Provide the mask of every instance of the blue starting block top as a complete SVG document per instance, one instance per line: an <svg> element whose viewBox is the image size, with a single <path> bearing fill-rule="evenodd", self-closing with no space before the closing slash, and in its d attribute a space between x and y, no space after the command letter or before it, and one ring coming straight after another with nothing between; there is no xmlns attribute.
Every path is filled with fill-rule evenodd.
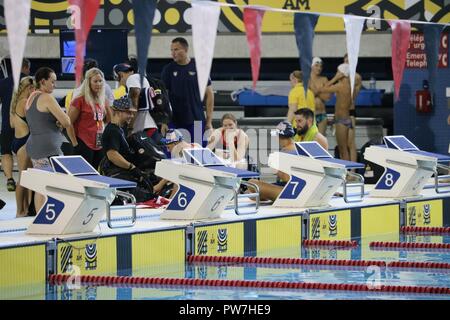
<svg viewBox="0 0 450 320"><path fill-rule="evenodd" d="M229 173L235 174L237 176L235 177L244 178L254 178L259 177L259 173L251 171L244 170L242 169L225 166L214 166L213 169Z"/></svg>
<svg viewBox="0 0 450 320"><path fill-rule="evenodd" d="M192 149L184 149L183 152L184 157L187 163L193 164L198 166L207 167L211 169L234 174L240 178L249 178L258 177L259 173L254 172L227 166L224 163L217 155L207 148L194 148Z"/></svg>
<svg viewBox="0 0 450 320"><path fill-rule="evenodd" d="M365 168L364 164L359 163L355 162L338 159L333 158L320 144L315 141L311 141L309 142L299 142L295 143L298 156L299 155L306 156L311 158L325 161L345 166L346 170L347 169Z"/></svg>
<svg viewBox="0 0 450 320"><path fill-rule="evenodd" d="M187 163L190 163L195 165L204 167L211 166L225 166L224 162L214 153L210 149L206 148L195 148L191 149L184 149L183 152L184 157Z"/></svg>
<svg viewBox="0 0 450 320"><path fill-rule="evenodd" d="M82 156L58 156L54 157L51 157L50 161L53 168L53 172L56 172L78 177L81 178L106 184L111 188L134 188L138 185L135 182L103 176L98 173Z"/></svg>
<svg viewBox="0 0 450 320"><path fill-rule="evenodd" d="M438 162L443 162L450 161L450 155L446 155L433 153L424 151L421 150L404 136L400 135L398 136L388 136L384 137L384 141L387 147L390 148L408 152L419 155L432 157L437 159Z"/></svg>

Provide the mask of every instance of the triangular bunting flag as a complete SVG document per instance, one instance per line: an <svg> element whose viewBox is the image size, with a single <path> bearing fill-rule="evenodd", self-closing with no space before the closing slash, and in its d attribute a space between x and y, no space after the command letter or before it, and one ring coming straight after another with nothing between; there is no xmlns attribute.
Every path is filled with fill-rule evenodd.
<svg viewBox="0 0 450 320"><path fill-rule="evenodd" d="M303 75L303 83L305 91L305 97L306 99L309 81L311 70L312 58L312 54L314 34L314 29L317 23L319 16L314 14L294 13L294 25L296 40L297 45L300 57L300 65Z"/></svg>
<svg viewBox="0 0 450 320"><path fill-rule="evenodd" d="M244 8L244 24L246 32L248 47L249 45L251 63L253 84L253 89L255 89L259 76L261 57L261 45L262 33L261 28L264 15L265 11L260 9Z"/></svg>
<svg viewBox="0 0 450 320"><path fill-rule="evenodd" d="M148 51L150 44L153 25L154 16L157 4L157 0L134 0L132 1L134 16L135 26L135 30L137 53L139 72L141 76L141 86L145 75L146 71Z"/></svg>
<svg viewBox="0 0 450 320"><path fill-rule="evenodd" d="M7 35L13 75L14 85L15 90L17 90L20 80L20 75L28 30L30 17L31 0L5 0L4 5L4 11L7 30Z"/></svg>
<svg viewBox="0 0 450 320"><path fill-rule="evenodd" d="M84 62L84 55L86 46L86 42L92 25L95 19L98 10L100 5L100 0L69 0L70 5L78 7L81 10L74 10L72 14L79 14L81 17L75 17L75 21L79 21L81 25L75 25L76 53L76 83L78 87L81 79L81 75Z"/></svg>
<svg viewBox="0 0 450 320"><path fill-rule="evenodd" d="M391 25L392 32L392 67L394 82L395 100L398 100L399 96L399 93L406 61L407 53L409 47L411 30L411 24L406 21L395 20L387 22Z"/></svg>
<svg viewBox="0 0 450 320"><path fill-rule="evenodd" d="M214 3L198 1L192 2L192 30L194 51L199 87L199 91L201 99L204 97L213 59L214 49L220 12L220 6Z"/></svg>
<svg viewBox="0 0 450 320"><path fill-rule="evenodd" d="M360 42L361 35L365 19L348 15L344 15L344 20L346 32L347 53L348 55L350 75L351 91L353 97L353 92L357 65L358 61Z"/></svg>

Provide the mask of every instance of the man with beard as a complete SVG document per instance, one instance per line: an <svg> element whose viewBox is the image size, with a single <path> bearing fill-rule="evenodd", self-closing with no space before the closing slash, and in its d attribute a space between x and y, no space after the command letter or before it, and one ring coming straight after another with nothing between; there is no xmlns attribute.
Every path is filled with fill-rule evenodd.
<svg viewBox="0 0 450 320"><path fill-rule="evenodd" d="M314 121L314 114L309 108L303 108L298 110L294 113L295 117L297 134L295 135L294 139L296 142L311 141L316 141L326 150L328 149L328 145L327 138L320 133L316 124Z"/></svg>

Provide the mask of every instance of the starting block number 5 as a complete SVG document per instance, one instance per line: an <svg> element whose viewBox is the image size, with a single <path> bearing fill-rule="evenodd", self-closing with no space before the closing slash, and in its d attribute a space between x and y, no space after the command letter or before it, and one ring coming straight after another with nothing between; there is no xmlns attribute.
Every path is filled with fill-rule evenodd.
<svg viewBox="0 0 450 320"><path fill-rule="evenodd" d="M52 221L55 219L56 215L56 213L54 209L55 208L55 204L53 203L47 203L46 206L46 216L47 220Z"/></svg>
<svg viewBox="0 0 450 320"><path fill-rule="evenodd" d="M57 219L64 208L64 203L54 198L50 197L48 197L47 201L42 208L38 214L34 222L32 223L37 224L53 224Z"/></svg>

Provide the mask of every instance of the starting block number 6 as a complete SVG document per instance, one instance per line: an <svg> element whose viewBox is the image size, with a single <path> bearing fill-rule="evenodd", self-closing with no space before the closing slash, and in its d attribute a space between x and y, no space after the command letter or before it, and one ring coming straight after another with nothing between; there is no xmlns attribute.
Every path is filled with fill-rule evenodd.
<svg viewBox="0 0 450 320"><path fill-rule="evenodd" d="M181 211L186 209L194 197L195 195L195 191L183 185L180 185L180 189L179 190L172 200L167 208L167 210L177 210Z"/></svg>
<svg viewBox="0 0 450 320"><path fill-rule="evenodd" d="M178 206L181 208L185 208L187 205L188 204L186 196L187 196L185 192L180 192L178 196Z"/></svg>

